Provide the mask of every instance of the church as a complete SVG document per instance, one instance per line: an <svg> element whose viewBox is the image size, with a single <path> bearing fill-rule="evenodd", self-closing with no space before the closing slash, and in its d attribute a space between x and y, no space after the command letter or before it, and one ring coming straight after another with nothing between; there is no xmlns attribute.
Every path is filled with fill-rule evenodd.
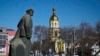
<svg viewBox="0 0 100 56"><path fill-rule="evenodd" d="M50 38L51 38L50 42L54 43L54 48L51 49L55 49L54 50L56 54L66 53L66 47L65 42L60 36L60 31L59 24L59 20L56 14L56 9L54 7L52 10L52 14L49 21L50 34Z"/></svg>
<svg viewBox="0 0 100 56"><path fill-rule="evenodd" d="M49 36L45 39L44 40L40 40L34 43L33 47L32 48L34 49L33 52L35 51L36 53L41 52L45 54L49 54L47 53L51 54L50 53L55 55L58 54L58 55L61 54L66 54L66 43L65 42L60 35L62 35L60 33L59 20L57 15L56 14L56 9L54 8L52 8L52 13L49 19L49 27L47 31Z"/></svg>

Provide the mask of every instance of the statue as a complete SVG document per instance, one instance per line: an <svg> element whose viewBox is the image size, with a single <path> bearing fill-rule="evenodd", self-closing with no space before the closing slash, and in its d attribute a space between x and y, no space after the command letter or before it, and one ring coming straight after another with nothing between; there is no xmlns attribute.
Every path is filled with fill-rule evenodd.
<svg viewBox="0 0 100 56"><path fill-rule="evenodd" d="M10 43L11 43L10 46L9 56L30 56L31 46L31 41L30 41L32 34L32 20L31 16L33 16L33 11L34 13L33 9L28 9L27 11L26 9L26 14L22 17L17 26L18 28L16 34L14 38Z"/></svg>

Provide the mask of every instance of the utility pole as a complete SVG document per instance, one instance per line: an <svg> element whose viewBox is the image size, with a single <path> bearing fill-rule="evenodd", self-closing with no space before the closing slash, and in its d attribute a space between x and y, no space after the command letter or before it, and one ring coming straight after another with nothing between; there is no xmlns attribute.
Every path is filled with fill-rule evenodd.
<svg viewBox="0 0 100 56"><path fill-rule="evenodd" d="M73 55L75 55L75 51L74 42L76 37L75 33L76 33L75 27L74 29L73 40Z"/></svg>

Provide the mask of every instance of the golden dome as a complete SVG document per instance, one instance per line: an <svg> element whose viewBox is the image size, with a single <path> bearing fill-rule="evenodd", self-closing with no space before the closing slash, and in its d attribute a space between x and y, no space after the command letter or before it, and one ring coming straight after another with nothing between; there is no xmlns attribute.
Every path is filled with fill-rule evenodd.
<svg viewBox="0 0 100 56"><path fill-rule="evenodd" d="M57 11L53 8L52 10L53 12L52 16L50 17L50 21L58 21L58 17L57 17L55 12Z"/></svg>

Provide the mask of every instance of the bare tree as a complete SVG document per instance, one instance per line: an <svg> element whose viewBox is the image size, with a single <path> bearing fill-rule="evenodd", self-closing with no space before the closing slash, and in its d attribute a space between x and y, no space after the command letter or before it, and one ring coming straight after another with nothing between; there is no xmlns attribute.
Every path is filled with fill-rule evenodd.
<svg viewBox="0 0 100 56"><path fill-rule="evenodd" d="M74 27L65 27L61 28L60 32L61 31L60 35L62 35L60 37L65 40L65 41L69 43L72 42L73 37Z"/></svg>
<svg viewBox="0 0 100 56"><path fill-rule="evenodd" d="M38 41L35 43L39 42L37 46L39 46L39 50L41 53L42 49L43 41L44 40L47 38L48 34L48 28L44 26L35 26L34 32L35 38L36 36ZM33 46L34 46L34 45L33 44Z"/></svg>
<svg viewBox="0 0 100 56"><path fill-rule="evenodd" d="M35 38L36 36L39 41L41 39L42 40L47 38L48 36L48 28L44 26L42 26L38 25L40 26L35 26L34 32Z"/></svg>
<svg viewBox="0 0 100 56"><path fill-rule="evenodd" d="M99 37L100 37L100 21L98 21L96 25L97 32Z"/></svg>
<svg viewBox="0 0 100 56"><path fill-rule="evenodd" d="M93 28L90 24L86 22L82 22L79 26L80 27L72 27L74 26L68 27L64 27L60 28L60 38L61 38L67 42L69 44L74 42L75 44L78 40L86 38L84 39L89 39L85 37L96 37L97 36L96 29L98 33L99 38L100 36L100 20L98 23L97 21L96 28ZM34 50L34 48L37 49L35 48L39 49L40 47L38 46L40 46L44 47L40 49L43 51L47 51L50 47L50 46L54 46L53 45L50 41L50 36L51 34L50 29L44 26L35 26L34 32L34 36L37 37L38 41L34 43L33 48ZM42 45L40 44L43 43Z"/></svg>
<svg viewBox="0 0 100 56"><path fill-rule="evenodd" d="M79 27L79 32L80 30L79 35L79 36L84 38L85 37L90 37L94 35L95 33L92 26L88 23L86 22L82 22Z"/></svg>

